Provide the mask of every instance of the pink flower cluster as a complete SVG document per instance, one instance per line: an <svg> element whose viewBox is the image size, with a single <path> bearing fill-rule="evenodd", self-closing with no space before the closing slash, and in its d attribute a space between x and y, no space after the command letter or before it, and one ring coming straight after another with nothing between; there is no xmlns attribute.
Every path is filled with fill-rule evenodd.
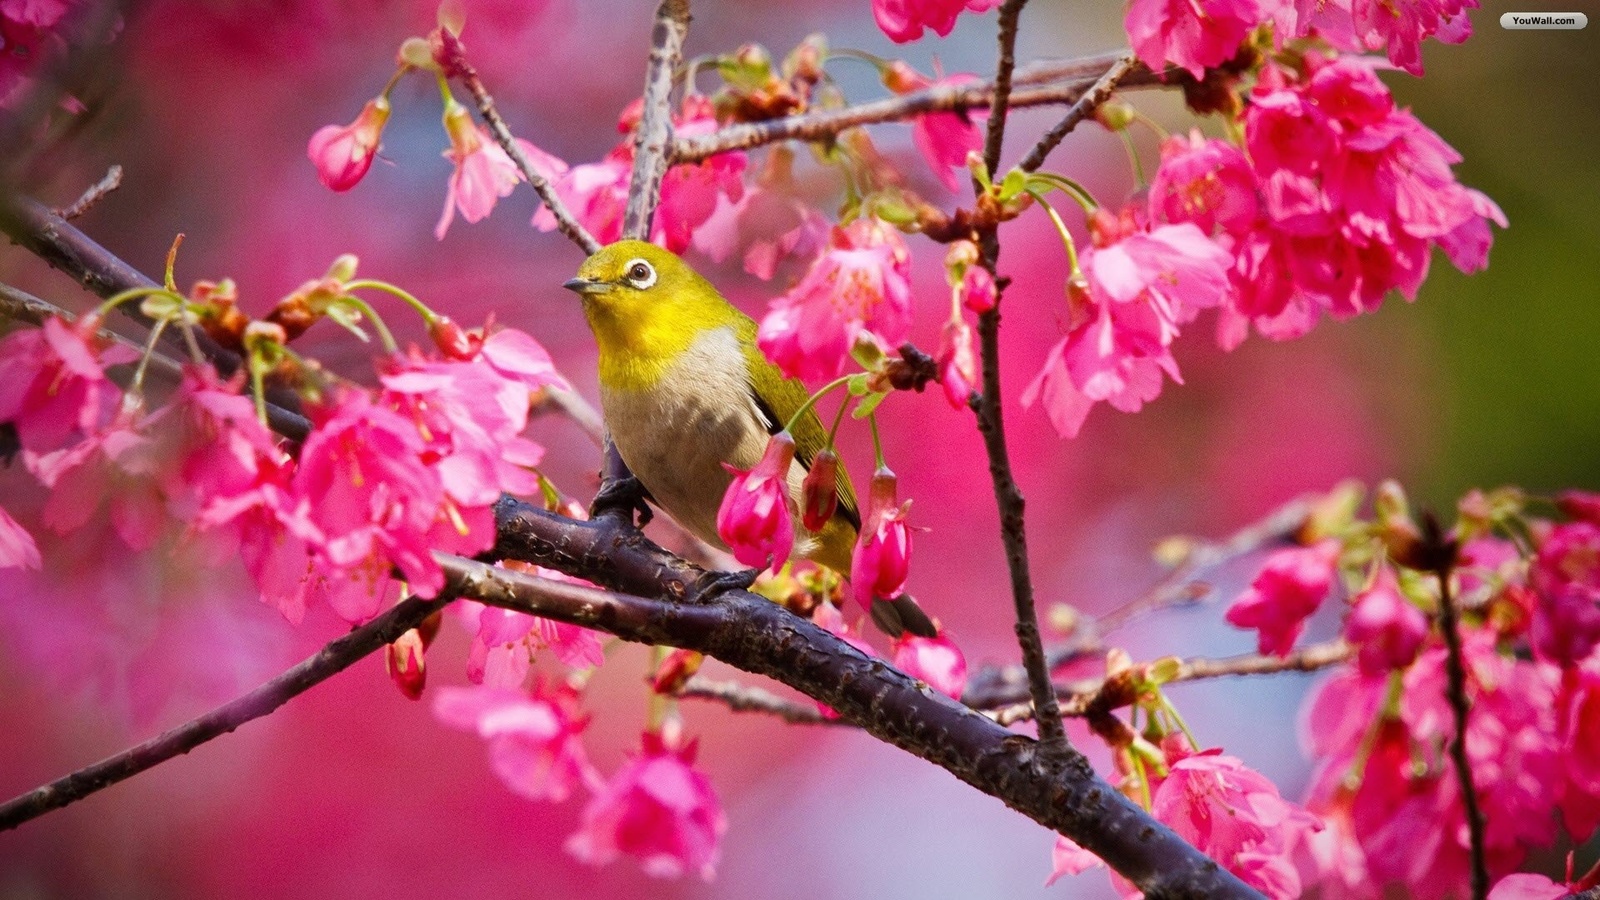
<svg viewBox="0 0 1600 900"><path fill-rule="evenodd" d="M842 372L856 339L864 335L894 347L909 337L911 318L910 254L898 230L876 218L861 218L833 230L827 246L802 279L790 291L772 301L771 308L760 324L757 341L766 356L792 377L817 380L835 377Z"/></svg>
<svg viewBox="0 0 1600 900"><path fill-rule="evenodd" d="M1271 24L1274 41L1279 47L1291 39L1314 34L1340 49L1355 52L1386 50L1391 62L1418 76L1422 74L1420 43L1431 36L1447 43L1461 43L1472 34L1467 12L1480 4L1475 0L1227 0L1131 0L1124 23L1132 46L1141 60L1158 71L1170 63L1200 78L1206 70L1228 61L1259 26Z"/></svg>
<svg viewBox="0 0 1600 900"><path fill-rule="evenodd" d="M64 49L65 45L59 30L66 22L68 15L80 5L80 0L0 0L0 108L8 108L16 104L35 73L47 65L49 60Z"/></svg>
<svg viewBox="0 0 1600 900"><path fill-rule="evenodd" d="M1408 111L1399 108L1368 62L1347 56L1330 61L1308 55L1303 74L1272 65L1264 70L1243 115L1244 149L1196 135L1168 141L1150 191L1148 215L1156 222L1193 224L1228 251L1230 282L1219 323L1218 340L1227 349L1239 344L1251 326L1274 340L1298 337L1311 329L1323 312L1343 318L1374 310L1391 290L1413 300L1428 271L1431 249L1437 245L1459 269L1469 273L1485 266L1491 241L1488 223L1507 224L1499 208L1482 193L1459 185L1450 169L1461 157Z"/></svg>
<svg viewBox="0 0 1600 900"><path fill-rule="evenodd" d="M623 114L618 126L624 137L601 161L572 167L541 152L540 174L553 182L558 195L602 245L621 239L628 187L633 163L633 134L638 123L641 101L636 101ZM673 166L663 180L650 240L678 254L690 247L695 231L710 219L721 203L737 203L744 195L743 175L748 161L743 151L717 154L699 163ZM686 137L709 133L718 127L710 99L698 94L686 98L674 121L675 135ZM533 217L533 225L544 232L556 229L555 217L542 207Z"/></svg>
<svg viewBox="0 0 1600 900"><path fill-rule="evenodd" d="M0 342L0 373L9 373L0 392L0 419L16 427L27 468L50 492L42 513L43 524L61 534L83 527L104 503L124 543L145 550L170 532L201 542L217 565L238 557L258 584L264 600L298 622L311 598L324 600L348 621L361 622L377 615L392 592L391 573L397 568L415 593L430 597L444 585L433 550L473 554L493 546L494 524L490 506L502 491L531 492L541 448L521 437L532 392L560 381L542 347L525 334L507 329L486 339L472 360L439 360L416 353L389 361L377 396L352 388L340 389L310 410L315 427L292 457L262 425L237 382L223 383L207 368L190 369L169 401L151 412L107 381L102 367L127 356L100 346L91 316L71 326L50 318L41 329L17 331ZM5 527L7 558L27 565L33 558L21 527Z"/></svg>
<svg viewBox="0 0 1600 900"><path fill-rule="evenodd" d="M984 12L1000 5L1000 0L873 0L872 7L874 18L881 30L898 44L920 39L926 29L931 29L942 38L951 32L958 17L963 11Z"/></svg>
<svg viewBox="0 0 1600 900"><path fill-rule="evenodd" d="M1163 741L1167 772L1152 779L1150 813L1251 886L1271 898L1287 900L1301 896L1304 885L1294 861L1294 851L1323 828L1321 821L1302 807L1282 798L1276 786L1235 757L1226 756L1216 749L1194 753L1179 738ZM1053 870L1047 885L1068 874L1077 874L1102 863L1066 837L1058 837L1053 855ZM1112 883L1124 897L1140 897L1139 888L1114 874Z"/></svg>

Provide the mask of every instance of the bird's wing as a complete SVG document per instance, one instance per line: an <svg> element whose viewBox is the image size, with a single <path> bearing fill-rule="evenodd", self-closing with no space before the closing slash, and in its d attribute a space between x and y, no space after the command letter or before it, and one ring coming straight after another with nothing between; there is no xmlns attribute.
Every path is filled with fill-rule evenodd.
<svg viewBox="0 0 1600 900"><path fill-rule="evenodd" d="M808 399L810 394L800 381L788 377L765 357L756 342L756 324L747 318L741 325L740 341L752 371L760 371L768 376L764 381L775 386L772 397L763 397L751 388L752 400L770 434L777 434ZM796 422L792 432L796 446L796 457L807 470L818 452L826 446L827 433L814 408ZM842 461L837 473L838 513L859 531L860 514L853 488Z"/></svg>

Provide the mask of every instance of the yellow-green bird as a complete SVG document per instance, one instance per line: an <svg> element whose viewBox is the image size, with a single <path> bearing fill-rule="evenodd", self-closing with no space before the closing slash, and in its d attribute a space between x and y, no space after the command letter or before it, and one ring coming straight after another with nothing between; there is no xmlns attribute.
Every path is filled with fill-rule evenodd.
<svg viewBox="0 0 1600 900"><path fill-rule="evenodd" d="M760 461L771 435L780 432L810 396L801 382L787 377L763 355L756 342L758 324L722 297L716 288L673 253L643 241L623 239L592 254L564 286L582 296L584 312L599 346L599 381L604 422L620 456L654 503L690 532L713 546L727 549L717 532L717 512L732 477L723 464L749 471ZM838 469L836 511L819 532L808 532L796 516L794 552L848 577L861 519L854 492L842 466ZM814 410L808 410L791 428L797 455L788 477L791 496L800 504L801 486L813 458L826 447L826 430ZM891 603L894 611L874 610L874 622L894 633L899 627L932 638L936 628L907 596Z"/></svg>

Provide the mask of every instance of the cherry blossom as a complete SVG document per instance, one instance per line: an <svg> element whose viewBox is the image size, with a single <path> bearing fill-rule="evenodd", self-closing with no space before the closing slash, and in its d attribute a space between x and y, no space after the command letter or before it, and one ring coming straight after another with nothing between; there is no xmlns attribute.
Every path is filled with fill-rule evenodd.
<svg viewBox="0 0 1600 900"><path fill-rule="evenodd" d="M692 741L683 746L672 746L659 734L645 733L641 747L607 783L595 792L584 811L582 827L564 845L578 860L601 866L624 854L639 858L646 874L670 879L692 871L708 881L714 876L721 838L728 826L719 801L707 777L693 766L696 747Z"/></svg>
<svg viewBox="0 0 1600 900"><path fill-rule="evenodd" d="M910 503L899 504L896 477L892 471L880 466L872 477L867 511L852 555L851 583L855 597L862 607L870 610L874 599L892 599L902 592L908 575L911 540L910 530L905 520Z"/></svg>
<svg viewBox="0 0 1600 900"><path fill-rule="evenodd" d="M760 462L748 472L724 466L735 475L726 491L717 515L718 534L742 564L757 568L780 568L788 559L794 544L794 502L789 493L788 476L795 452L794 439L785 432L772 437Z"/></svg>
<svg viewBox="0 0 1600 900"><path fill-rule="evenodd" d="M1244 39L1263 20L1259 0L1132 0L1126 13L1125 26L1131 45L1141 61L1159 73L1169 62L1187 70L1197 79L1203 76L1204 70L1231 59Z"/></svg>
<svg viewBox="0 0 1600 900"><path fill-rule="evenodd" d="M0 569L12 568L39 569L41 565L41 556L35 541L31 534L2 507L0 507Z"/></svg>
<svg viewBox="0 0 1600 900"><path fill-rule="evenodd" d="M381 96L368 102L353 123L344 126L328 125L315 132L308 142L307 153L324 185L337 192L348 191L365 176L376 156L382 131L391 113L389 101Z"/></svg>
<svg viewBox="0 0 1600 900"><path fill-rule="evenodd" d="M538 684L531 692L493 687L441 687L436 692L433 707L434 716L446 725L475 732L487 742L492 770L513 792L532 800L565 801L576 788L596 781L579 737L589 721L576 713L576 695L564 688L550 689Z"/></svg>
<svg viewBox="0 0 1600 900"><path fill-rule="evenodd" d="M1414 660L1428 634L1429 624L1427 616L1401 593L1393 572L1387 567L1381 570L1375 583L1352 600L1352 608L1345 625L1345 637L1359 648L1358 662L1364 674L1380 675L1393 669L1403 669Z"/></svg>
<svg viewBox="0 0 1600 900"><path fill-rule="evenodd" d="M957 172L965 172L968 154L982 149L984 137L975 114L964 112L932 112L916 116L912 122L913 143L941 182L949 191L958 191L962 185ZM958 74L930 80L902 61L894 61L884 69L883 81L894 93L903 94L938 86L947 86L976 82L977 76L969 74Z"/></svg>
<svg viewBox="0 0 1600 900"><path fill-rule="evenodd" d="M946 632L941 630L936 638L930 639L908 634L896 638L892 643L892 662L903 671L950 697L959 700L965 688L967 677L967 665L963 654Z"/></svg>
<svg viewBox="0 0 1600 900"><path fill-rule="evenodd" d="M1331 588L1340 546L1334 541L1324 541L1311 547L1278 550L1269 556L1248 589L1235 600L1226 613L1226 620L1237 627L1258 629L1259 633L1258 647L1261 653L1287 656L1304 627L1305 620L1317 609Z"/></svg>
<svg viewBox="0 0 1600 900"><path fill-rule="evenodd" d="M892 227L877 219L863 218L833 230L828 245L796 286L773 302L758 331L758 344L771 360L792 377L815 380L835 377L842 371L857 336L868 331L889 346L896 346L908 338L911 320L910 257L904 242Z"/></svg>
<svg viewBox="0 0 1600 900"><path fill-rule="evenodd" d="M16 430L19 443L27 451L46 452L62 448L74 438L93 433L110 420L121 398L121 390L104 375L105 366L132 361L137 355L125 347L103 341L95 335L101 319L91 314L69 324L56 317L46 318L40 328L20 328L0 339L0 422L9 422Z"/></svg>
<svg viewBox="0 0 1600 900"><path fill-rule="evenodd" d="M999 0L872 0L873 17L881 30L898 44L921 39L925 28L931 29L941 37L948 36L957 18L964 11L983 12L1001 5Z"/></svg>
<svg viewBox="0 0 1600 900"><path fill-rule="evenodd" d="M456 166L450 178L443 212L435 230L435 237L442 240L458 210L467 223L475 223L487 217L498 200L509 195L523 176L513 160L483 127L474 125L466 108L452 100L447 106L443 121L452 145L443 155ZM535 164L536 169L550 171L564 165L527 142L518 139L518 146Z"/></svg>

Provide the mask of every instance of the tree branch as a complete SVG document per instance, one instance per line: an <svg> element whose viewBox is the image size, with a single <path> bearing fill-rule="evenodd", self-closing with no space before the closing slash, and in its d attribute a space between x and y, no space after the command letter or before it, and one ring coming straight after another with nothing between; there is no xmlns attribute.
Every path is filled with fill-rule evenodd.
<svg viewBox="0 0 1600 900"><path fill-rule="evenodd" d="M999 306L1006 282L997 277L997 262L1000 249L997 226L989 225L980 231L981 263L997 279L996 306L978 317L983 392L972 399L978 427L984 441L1008 565L1015 616L1014 628L1041 738L1046 745L1068 746L1038 626L1025 532L1025 502L1012 472L1004 429L999 354ZM999 56L992 109L987 124L984 159L991 176L998 170L1007 117L1019 15L1026 0L1006 0L999 12Z"/></svg>
<svg viewBox="0 0 1600 900"><path fill-rule="evenodd" d="M820 110L764 122L732 125L700 137L682 138L673 142L672 162L677 163L697 162L721 152L750 149L784 140L820 141L828 139L852 127L905 120L928 112L962 112L994 106L997 84L993 81L938 86L840 109ZM1032 67L1030 71L1017 73L1007 100L1007 107L1024 107L1075 102L1107 69L1125 55L1118 52ZM1125 86L1159 84L1158 77L1142 64L1135 65L1121 82Z"/></svg>
<svg viewBox="0 0 1600 900"><path fill-rule="evenodd" d="M1489 895L1490 881L1485 855L1484 818L1478 800L1466 747L1470 708L1466 684L1467 679L1455 605L1450 588L1450 579L1454 564L1454 547L1450 547L1434 569L1440 588L1440 624L1447 651L1446 662L1446 698L1453 712L1455 734L1449 744L1449 751L1458 780L1468 827L1472 877L1471 881L1473 900L1484 900ZM1438 527L1430 516L1425 522L1425 544L1438 546Z"/></svg>
<svg viewBox="0 0 1600 900"><path fill-rule="evenodd" d="M634 162L624 217L623 236L648 241L652 216L659 201L661 184L668 167L668 153L673 141L671 98L674 74L679 62L690 19L690 0L662 0L656 13L642 102L642 113L634 146Z"/></svg>
<svg viewBox="0 0 1600 900"><path fill-rule="evenodd" d="M1135 56L1128 54L1115 61L1094 84L1077 99L1065 115L1035 146L1019 165L1024 172L1034 172L1041 166L1048 155L1081 121L1109 99L1121 81L1127 77L1139 63Z"/></svg>
<svg viewBox="0 0 1600 900"><path fill-rule="evenodd" d="M521 147L516 141L477 72L467 59L461 41L447 29L441 28L439 32L449 71L462 82L474 99L478 112L499 145L511 158L523 176L552 214L560 231L587 254L593 254L601 245L574 216L556 192L552 184L535 169Z"/></svg>
<svg viewBox="0 0 1600 900"><path fill-rule="evenodd" d="M843 719L826 717L816 705L792 701L759 687L746 685L730 680L715 680L696 675L673 695L679 698L700 699L721 703L733 712L755 712L771 715L793 724L851 725Z"/></svg>
<svg viewBox="0 0 1600 900"><path fill-rule="evenodd" d="M447 594L429 602L414 598L402 602L369 623L328 644L322 650L253 691L161 735L41 787L0 804L0 831L12 829L27 821L78 800L189 751L252 720L270 714L289 700L393 641L451 601Z"/></svg>

